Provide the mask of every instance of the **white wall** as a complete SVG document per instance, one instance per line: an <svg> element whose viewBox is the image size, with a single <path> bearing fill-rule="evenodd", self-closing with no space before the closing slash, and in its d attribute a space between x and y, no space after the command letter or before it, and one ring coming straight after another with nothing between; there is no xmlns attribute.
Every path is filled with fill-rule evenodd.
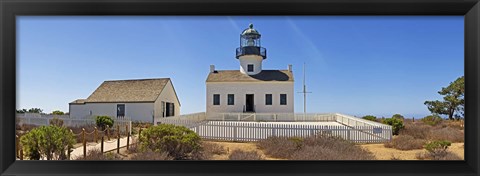
<svg viewBox="0 0 480 176"><path fill-rule="evenodd" d="M247 55L239 57L240 65L240 71L249 75L254 75L260 73L262 69L262 65L263 57L256 55ZM254 71L252 72L248 72L248 64L253 64L254 66Z"/></svg>
<svg viewBox="0 0 480 176"><path fill-rule="evenodd" d="M154 103L87 103L83 105L70 104L70 118L83 118L86 116L90 116L90 110L93 116L102 115L110 116L112 117L116 117L117 109L117 104L125 104L125 116L131 118L132 121L136 121L153 122Z"/></svg>
<svg viewBox="0 0 480 176"><path fill-rule="evenodd" d="M174 106L175 110L174 115L180 115L180 108L181 106L179 101L175 93L173 85L171 81L169 81L155 102L155 116L160 117L162 117L162 106L161 101L167 102L174 103Z"/></svg>
<svg viewBox="0 0 480 176"><path fill-rule="evenodd" d="M207 116L211 113L217 113L234 112L239 113L243 112L243 107L245 104L245 94L254 94L254 99L255 111L258 113L294 113L294 89L293 82L250 82L246 83L208 82L206 84L207 88L206 107ZM227 94L235 94L234 105L227 105ZM220 105L213 105L213 94L220 94ZM272 105L265 105L265 94L272 94ZM287 94L287 105L280 105L280 94Z"/></svg>

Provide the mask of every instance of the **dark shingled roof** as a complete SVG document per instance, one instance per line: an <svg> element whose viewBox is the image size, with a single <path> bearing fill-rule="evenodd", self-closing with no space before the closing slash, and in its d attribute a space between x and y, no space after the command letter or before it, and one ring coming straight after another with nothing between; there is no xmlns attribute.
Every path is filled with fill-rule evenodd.
<svg viewBox="0 0 480 176"><path fill-rule="evenodd" d="M156 79L148 79L126 80L119 80L105 81L84 101L88 103L93 102L154 102L160 94L170 79L171 78L160 78Z"/></svg>
<svg viewBox="0 0 480 176"><path fill-rule="evenodd" d="M263 70L259 73L255 75L249 75L241 73L239 70L217 70L214 72L209 74L207 78L206 82L292 82L294 81L292 72L291 72L287 70Z"/></svg>
<svg viewBox="0 0 480 176"><path fill-rule="evenodd" d="M78 99L74 101L69 104L84 104L86 100L87 99Z"/></svg>

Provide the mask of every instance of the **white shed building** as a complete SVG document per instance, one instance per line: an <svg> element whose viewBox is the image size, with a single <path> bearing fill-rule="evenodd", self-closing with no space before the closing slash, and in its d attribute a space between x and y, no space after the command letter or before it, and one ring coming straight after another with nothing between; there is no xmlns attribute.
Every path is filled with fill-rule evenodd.
<svg viewBox="0 0 480 176"><path fill-rule="evenodd" d="M240 70L216 70L214 65L211 65L209 74L206 81L206 111L208 117L220 113L294 113L294 82L291 64L287 70L262 70L262 62L266 57L266 49L260 46L260 33L250 24L249 28L245 29L240 36L240 47L236 49L236 57L240 63Z"/></svg>
<svg viewBox="0 0 480 176"><path fill-rule="evenodd" d="M122 118L126 117L134 121L149 122L153 122L154 117L165 117L179 115L180 113L180 103L170 78L160 78L158 79L117 80L109 81L105 81L86 99L79 99L69 103L69 107L70 117L75 118L83 118L93 116L104 115L117 118Z"/></svg>

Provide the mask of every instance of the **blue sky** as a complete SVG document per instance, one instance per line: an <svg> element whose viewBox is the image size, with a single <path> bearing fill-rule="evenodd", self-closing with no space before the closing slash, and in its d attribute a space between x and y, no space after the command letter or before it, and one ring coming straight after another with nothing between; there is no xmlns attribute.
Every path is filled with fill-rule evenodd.
<svg viewBox="0 0 480 176"><path fill-rule="evenodd" d="M368 114L389 117L397 112L407 117L422 117L430 113L422 102L442 98L436 92L464 74L464 25L463 16L343 16L289 17L285 16L259 17L236 16L200 17L177 16L97 17L58 17L21 16L17 18L17 108L40 107L46 112L57 110L68 111L68 103L78 98L87 98L104 80L155 78L170 77L180 99L182 114L205 111L205 81L209 71L209 65L214 64L218 70L230 70L239 69L239 63L235 56L235 50L239 45L239 33L251 23L262 35L262 46L266 48L268 56L263 65L263 69L287 69L287 64L293 64L295 83L295 112L303 112L303 95L299 93L302 89L302 64L306 62L307 90L314 92L307 95L307 112L336 112L359 116Z"/></svg>

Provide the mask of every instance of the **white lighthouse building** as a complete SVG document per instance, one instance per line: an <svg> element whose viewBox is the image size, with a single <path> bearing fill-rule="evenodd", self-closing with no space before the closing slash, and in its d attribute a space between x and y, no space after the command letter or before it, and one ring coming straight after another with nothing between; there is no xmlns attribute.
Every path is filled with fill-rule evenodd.
<svg viewBox="0 0 480 176"><path fill-rule="evenodd" d="M294 82L292 70L292 66L288 65L287 69L283 70L264 70L262 63L267 57L266 53L266 49L261 46L261 34L250 24L249 28L245 29L240 35L240 47L236 49L236 57L240 64L240 70L216 70L214 65L210 65L210 72L206 81L206 110L207 116L215 116L224 113L294 113Z"/></svg>

